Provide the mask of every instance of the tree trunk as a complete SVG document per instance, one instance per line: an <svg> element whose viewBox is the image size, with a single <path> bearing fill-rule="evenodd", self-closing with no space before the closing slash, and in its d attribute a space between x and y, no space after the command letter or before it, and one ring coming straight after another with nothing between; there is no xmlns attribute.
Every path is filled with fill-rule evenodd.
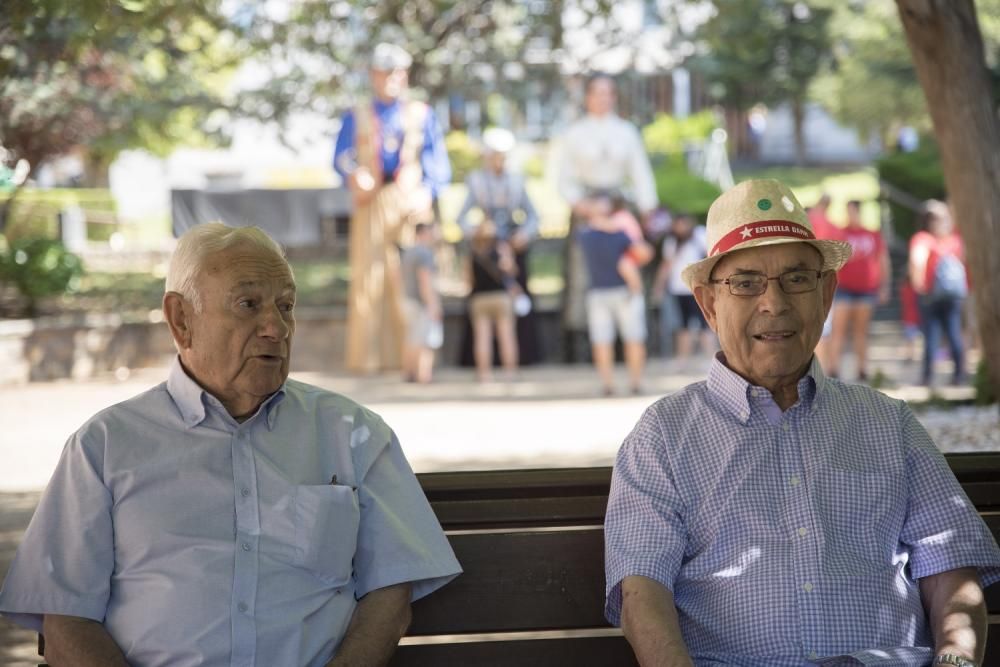
<svg viewBox="0 0 1000 667"><path fill-rule="evenodd" d="M725 121L728 138L729 157L739 159L753 157L747 130L747 111L737 108L730 108L725 110Z"/></svg>
<svg viewBox="0 0 1000 667"><path fill-rule="evenodd" d="M965 244L983 350L994 393L1000 394L1000 324L1000 254L1000 124L993 104L982 39L973 0L896 0L917 74L925 94L939 145L950 207Z"/></svg>
<svg viewBox="0 0 1000 667"><path fill-rule="evenodd" d="M794 98L792 101L792 108L795 150L795 164L800 167L805 166L806 160L806 141L804 133L804 121L805 111L803 98Z"/></svg>
<svg viewBox="0 0 1000 667"><path fill-rule="evenodd" d="M109 187L109 171L111 160L104 154L95 152L85 147L80 150L80 154L84 167L83 176L81 180L81 186L91 188L105 188Z"/></svg>

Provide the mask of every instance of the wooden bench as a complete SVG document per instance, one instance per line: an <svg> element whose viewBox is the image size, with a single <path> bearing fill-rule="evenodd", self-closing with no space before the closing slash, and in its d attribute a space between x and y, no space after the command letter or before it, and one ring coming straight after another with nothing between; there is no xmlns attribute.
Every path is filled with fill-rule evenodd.
<svg viewBox="0 0 1000 667"><path fill-rule="evenodd" d="M604 618L603 523L611 477L611 467L418 474L418 478L464 569L464 574L445 587L413 604L413 621L390 664L394 667L465 665L480 667L582 665L590 667L626 667L638 664L620 631L609 626ZM948 463L996 537L1000 538L1000 454L948 454ZM986 665L1000 665L1000 584L986 591L991 624Z"/></svg>
<svg viewBox="0 0 1000 667"><path fill-rule="evenodd" d="M394 667L417 667L443 665L507 666L577 665L619 667L638 664L620 631L609 626L604 618L603 523L612 468L594 468L428 473L417 475L466 572L444 588L413 604L413 622L390 664ZM1000 541L1000 455L996 454L957 454L946 457L967 494ZM1000 584L986 591L991 624L986 665L1000 665Z"/></svg>

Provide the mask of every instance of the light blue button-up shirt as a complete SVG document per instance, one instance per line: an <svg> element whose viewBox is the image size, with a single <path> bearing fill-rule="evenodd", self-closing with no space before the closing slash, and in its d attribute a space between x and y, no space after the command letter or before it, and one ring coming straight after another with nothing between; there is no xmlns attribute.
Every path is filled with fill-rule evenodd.
<svg viewBox="0 0 1000 667"><path fill-rule="evenodd" d="M606 519L607 618L618 625L621 614L621 581L632 574L655 579L673 592L683 638L697 666L796 667L806 664L911 666L928 664L933 655L933 643L918 589L919 578L962 567L977 567L983 587L1000 580L1000 550L925 430L906 405L869 388L825 378L817 362L798 384L799 402L782 412L766 389L752 386L725 366L720 357L713 363L706 382L697 383L650 406L623 444L616 462Z"/></svg>
<svg viewBox="0 0 1000 667"><path fill-rule="evenodd" d="M71 615L102 621L132 666L187 665L277 666L322 665L331 658L344 635L358 599L376 588L412 581L414 600L431 592L457 575L461 569L390 428L376 415L344 397L290 379L248 421L237 423L217 399L201 389L175 361L167 382L96 415L70 439L16 555L0 595L0 611L12 621L39 631L43 613Z"/></svg>

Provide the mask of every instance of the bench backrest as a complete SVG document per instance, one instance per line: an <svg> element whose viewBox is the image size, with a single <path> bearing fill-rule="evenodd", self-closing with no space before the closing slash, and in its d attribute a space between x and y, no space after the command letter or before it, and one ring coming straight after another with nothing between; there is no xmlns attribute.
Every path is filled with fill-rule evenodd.
<svg viewBox="0 0 1000 667"><path fill-rule="evenodd" d="M635 658L619 630L609 627L604 617L603 523L611 477L611 467L590 468L428 473L417 475L464 568L464 574L439 591L413 604L413 621L391 664L397 667L455 664L510 666L583 664L594 667L636 665ZM1000 540L1000 454L954 454L946 458L969 497ZM988 607L992 616L989 664L1000 664L1000 585L987 590Z"/></svg>
<svg viewBox="0 0 1000 667"><path fill-rule="evenodd" d="M478 667L548 667L554 665L586 665L590 667L630 667L638 664L620 631L607 625L604 616L603 522L611 476L611 467L587 468L431 473L417 475L464 568L464 574L447 586L413 604L413 621L390 664L394 667L436 667L442 665L474 665ZM945 457L966 492L1000 542L1000 453L996 454L953 454ZM986 590L990 632L984 665L1000 665L1000 583Z"/></svg>

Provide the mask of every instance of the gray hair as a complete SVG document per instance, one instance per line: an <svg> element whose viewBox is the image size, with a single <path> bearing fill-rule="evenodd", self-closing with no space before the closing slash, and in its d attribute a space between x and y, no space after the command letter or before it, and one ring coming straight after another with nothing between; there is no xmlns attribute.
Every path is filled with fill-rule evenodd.
<svg viewBox="0 0 1000 667"><path fill-rule="evenodd" d="M182 234L172 255L167 272L165 288L165 292L177 292L193 304L197 313L202 310L203 305L197 283L207 257L239 245L249 245L274 253L284 259L285 254L280 245L258 227L231 227L219 222L212 222L197 225Z"/></svg>

